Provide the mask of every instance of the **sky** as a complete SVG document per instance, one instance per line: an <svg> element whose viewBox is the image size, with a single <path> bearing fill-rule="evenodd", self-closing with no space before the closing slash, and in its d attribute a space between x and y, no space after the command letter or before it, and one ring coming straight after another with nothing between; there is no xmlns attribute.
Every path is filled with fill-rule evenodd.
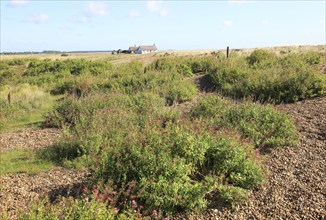
<svg viewBox="0 0 326 220"><path fill-rule="evenodd" d="M103 1L51 0L1 0L1 17L0 52L15 52L53 50L66 51L99 50L127 49L132 45L148 45L155 44L159 50L171 50L224 49L227 45L231 48L249 48L292 45L315 45L326 44L325 40L326 0L287 1L275 0L271 1L263 0L238 0L190 1L181 0L161 1Z"/></svg>

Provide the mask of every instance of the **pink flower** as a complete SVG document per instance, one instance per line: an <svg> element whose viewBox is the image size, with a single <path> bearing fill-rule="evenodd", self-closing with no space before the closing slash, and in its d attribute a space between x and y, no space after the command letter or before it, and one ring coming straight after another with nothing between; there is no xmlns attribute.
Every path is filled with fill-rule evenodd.
<svg viewBox="0 0 326 220"><path fill-rule="evenodd" d="M153 210L153 212L152 212L154 216L157 216L157 210Z"/></svg>
<svg viewBox="0 0 326 220"><path fill-rule="evenodd" d="M97 188L96 185L93 185L92 188L95 189Z"/></svg>
<svg viewBox="0 0 326 220"><path fill-rule="evenodd" d="M136 201L134 200L132 200L131 203L133 207L136 207L137 205Z"/></svg>
<svg viewBox="0 0 326 220"><path fill-rule="evenodd" d="M83 193L85 194L89 191L88 190L85 186L83 189Z"/></svg>
<svg viewBox="0 0 326 220"><path fill-rule="evenodd" d="M139 209L143 209L144 208L141 204L139 207Z"/></svg>

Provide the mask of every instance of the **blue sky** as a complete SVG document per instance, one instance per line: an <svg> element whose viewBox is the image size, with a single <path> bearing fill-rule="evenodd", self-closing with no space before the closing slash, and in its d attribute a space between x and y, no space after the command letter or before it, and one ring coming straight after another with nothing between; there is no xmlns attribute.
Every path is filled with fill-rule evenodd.
<svg viewBox="0 0 326 220"><path fill-rule="evenodd" d="M145 45L155 43L160 50L175 49L179 50L210 49L221 49L227 46L234 48L247 48L302 44L307 45L325 44L325 0L315 1L310 0L304 1L273 1L259 0L251 1L247 0L193 1L75 1L63 0L59 1L33 0L1 0L1 52L57 50L65 51L82 50L97 50L126 49L131 45L138 44Z"/></svg>

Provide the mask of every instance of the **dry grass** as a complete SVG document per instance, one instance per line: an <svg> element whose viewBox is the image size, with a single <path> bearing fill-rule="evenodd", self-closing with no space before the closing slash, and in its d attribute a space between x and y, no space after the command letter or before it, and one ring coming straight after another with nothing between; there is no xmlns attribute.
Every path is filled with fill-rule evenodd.
<svg viewBox="0 0 326 220"><path fill-rule="evenodd" d="M46 59L56 60L57 59L61 60L70 59L83 58L89 60L105 60L110 61L115 64L128 63L134 61L140 61L146 64L150 63L154 61L159 58L166 56L204 56L209 55L213 52L217 52L226 53L226 49L213 49L209 50L175 50L161 51L153 53L145 54L123 54L113 55L109 52L80 53L69 53L68 56L61 56L61 54L18 54L8 55L0 54L0 60L7 60L20 58L25 59L25 58ZM299 53L311 51L320 52L326 53L326 45L297 45L295 46L287 46L269 47L259 48L260 49L264 49L275 53L280 55L284 54L295 53ZM230 51L238 53L240 55L248 55L253 51L258 48L230 48Z"/></svg>

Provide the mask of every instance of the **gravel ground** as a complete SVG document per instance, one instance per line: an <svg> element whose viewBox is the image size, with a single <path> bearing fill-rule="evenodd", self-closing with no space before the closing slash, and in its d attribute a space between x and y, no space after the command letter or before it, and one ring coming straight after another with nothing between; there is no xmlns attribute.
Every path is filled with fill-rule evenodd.
<svg viewBox="0 0 326 220"><path fill-rule="evenodd" d="M326 219L326 121L326 97L322 97L291 104L275 106L277 108L287 112L295 118L298 124L301 136L299 145L295 147L276 148L260 152L268 165L269 176L265 184L254 190L249 202L239 207L234 211L221 206L213 206L202 214L191 216L188 219ZM67 195L83 182L86 171L79 171L57 167L48 172L35 175L19 174L4 175L0 177L0 212L5 210L14 214L17 207L27 207L33 197L37 197L49 194L53 196L59 194ZM60 137L60 131L56 130L47 129L43 130L25 130L13 133L0 134L1 151L20 147L35 148L49 145ZM174 219L187 219L182 216L179 216Z"/></svg>
<svg viewBox="0 0 326 220"><path fill-rule="evenodd" d="M58 129L51 128L34 130L36 129L28 128L30 129L23 129L15 132L1 133L0 134L0 152L4 152L5 151L19 148L20 149L34 149L43 147L48 146L54 143L59 140L61 135L61 131Z"/></svg>
<svg viewBox="0 0 326 220"><path fill-rule="evenodd" d="M0 177L0 214L5 212L14 217L17 209L27 209L33 200L38 198L42 198L46 195L48 195L50 200L54 200L59 195L65 196L70 195L75 195L81 191L82 184L85 178L86 171L67 169L60 167L56 167L47 172L40 173L36 175L30 175L22 173L5 175Z"/></svg>
<svg viewBox="0 0 326 220"><path fill-rule="evenodd" d="M17 209L24 209L28 208L32 201L37 198L41 198L48 194L50 199L54 199L59 195L74 195L81 191L80 189L87 173L86 170L76 170L59 167L55 167L49 171L33 175L23 174L25 173L9 174L0 176L0 220L1 218L1 213L6 212L14 218ZM23 129L19 131L0 134L0 148L1 152L16 149L34 149L48 146L60 140L61 134L60 129L44 129L40 130L30 129Z"/></svg>

